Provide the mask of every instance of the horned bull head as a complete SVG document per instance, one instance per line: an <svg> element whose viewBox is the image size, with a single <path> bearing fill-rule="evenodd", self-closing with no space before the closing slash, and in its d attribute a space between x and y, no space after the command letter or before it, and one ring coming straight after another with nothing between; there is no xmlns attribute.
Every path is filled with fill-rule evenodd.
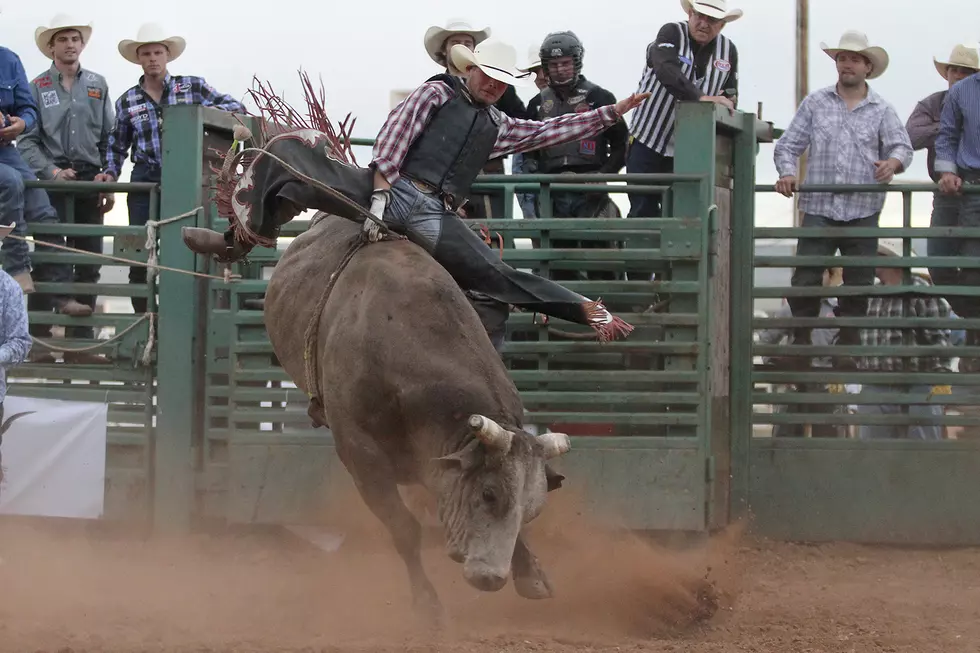
<svg viewBox="0 0 980 653"><path fill-rule="evenodd" d="M439 458L439 517L446 531L448 554L453 560L464 563L464 576L471 585L485 591L497 591L505 585L510 571L516 541L523 525L533 520L542 511L548 490L545 462L570 450L570 442L567 434L550 432L535 437L521 430L511 431L484 415L471 415L467 424L474 437L458 452Z"/></svg>

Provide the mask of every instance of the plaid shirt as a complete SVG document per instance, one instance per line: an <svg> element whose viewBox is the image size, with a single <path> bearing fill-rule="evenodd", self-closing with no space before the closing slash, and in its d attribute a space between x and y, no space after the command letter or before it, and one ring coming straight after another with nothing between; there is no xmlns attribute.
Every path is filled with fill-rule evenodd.
<svg viewBox="0 0 980 653"><path fill-rule="evenodd" d="M219 93L201 77L176 75L172 76L168 73L164 79L162 96L159 104L147 95L142 88L143 77L117 100L115 105L116 123L110 135L105 172L118 179L122 165L131 149L133 163L145 163L158 168L161 164L162 147L161 142L162 107L181 104L199 104L233 112L244 112L244 106L231 96Z"/></svg>
<svg viewBox="0 0 980 653"><path fill-rule="evenodd" d="M489 159L519 152L525 152L580 139L597 133L615 124L619 118L612 104L588 112L568 114L542 121L515 119L501 112L495 107L490 107L494 120L499 125L497 139ZM390 113L375 142L372 163L391 185L399 179L399 170L412 144L424 130L434 111L452 98L452 89L442 81L429 81L417 88Z"/></svg>
<svg viewBox="0 0 980 653"><path fill-rule="evenodd" d="M835 85L813 92L803 101L788 128L775 145L774 158L779 176L797 175L799 157L809 148L806 182L810 184L876 184L874 161L894 158L901 162L904 171L912 161L913 151L908 133L894 108L869 87L867 97L851 112L838 94ZM887 194L883 193L805 193L800 195L799 208L805 212L838 221L847 222L871 216L881 211Z"/></svg>
<svg viewBox="0 0 980 653"><path fill-rule="evenodd" d="M931 356L923 358L909 357L865 356L858 359L858 368L869 371L928 372L951 371L951 356ZM913 289L907 296L907 317L950 318L951 314L950 306L943 297L920 295L915 295ZM903 329L887 327L861 330L862 344L867 347L886 346L903 346ZM888 318L902 318L902 298L897 296L883 297L870 297L867 316L882 318L882 323L887 324ZM911 344L915 346L951 346L949 329L917 327L912 329ZM913 274L913 286L930 286L929 282Z"/></svg>

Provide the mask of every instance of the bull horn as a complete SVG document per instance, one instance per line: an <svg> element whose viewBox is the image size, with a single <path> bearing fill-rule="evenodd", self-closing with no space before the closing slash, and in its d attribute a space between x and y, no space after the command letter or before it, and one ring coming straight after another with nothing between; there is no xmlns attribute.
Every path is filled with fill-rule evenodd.
<svg viewBox="0 0 980 653"><path fill-rule="evenodd" d="M549 459L567 453L570 449L570 439L567 434L555 432L546 432L536 437L543 450L544 458Z"/></svg>
<svg viewBox="0 0 980 653"><path fill-rule="evenodd" d="M513 433L505 429L490 418L480 415L475 414L470 416L469 421L469 426L474 433L487 447L499 450L504 453L509 451L512 443Z"/></svg>

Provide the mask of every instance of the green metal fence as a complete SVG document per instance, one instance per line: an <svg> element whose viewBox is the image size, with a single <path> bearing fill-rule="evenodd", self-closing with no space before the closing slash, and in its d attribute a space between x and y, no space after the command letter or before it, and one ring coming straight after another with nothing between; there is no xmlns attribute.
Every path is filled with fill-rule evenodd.
<svg viewBox="0 0 980 653"><path fill-rule="evenodd" d="M753 286L753 298L871 296L903 298L903 317L884 318L866 317L831 318L753 317L746 310L735 328L744 334L766 329L819 328L902 329L903 344L888 347L763 345L745 342L732 363L734 376L751 381L738 388L739 401L755 409L739 413L733 427L743 443L738 455L742 469L736 489L743 515L747 505L758 532L782 538L821 540L841 539L906 543L974 544L980 540L980 513L966 497L972 494L980 466L980 441L972 435L980 420L974 406L980 396L970 391L980 384L980 375L955 371L955 358L980 355L980 347L936 347L915 343L916 328L969 329L980 327L979 319L911 317L908 309L910 297L978 296L980 289L957 286L910 287L912 269L977 268L980 262L960 257L912 256L911 239L980 237L978 227L912 227L912 198L934 192L934 184L895 184L874 188L902 198L902 227L860 228L758 227L740 229L732 235L757 269L790 269L797 266L889 267L903 269L902 286L792 288L789 284ZM812 257L795 255L753 256L753 247L745 245L759 239L790 239L834 236L903 239L902 257ZM819 364L804 371L763 365L763 358L778 355L808 357L897 357L906 362L909 358L935 354L953 359L953 371L865 371L860 359L857 371ZM932 425L941 424L942 441L921 441L908 437L866 440L859 437L861 425ZM869 186L810 187L801 192L868 192ZM913 406L941 406L944 413L937 417L908 414ZM806 437L783 437L772 428L803 427ZM870 406L886 406L892 414L862 414ZM757 186L756 192L773 192L772 187ZM964 188L966 194L980 191L976 186ZM876 386L888 386L885 390L865 391ZM837 427L832 434L820 425Z"/></svg>
<svg viewBox="0 0 980 653"><path fill-rule="evenodd" d="M96 255L56 249L35 241L31 258L32 264L102 265L102 283L68 283L36 282L33 298L45 295L98 296L101 310L88 317L70 317L54 311L32 310L29 314L30 325L51 325L52 336L35 339L31 355L52 354L50 362L29 361L8 370L9 394L15 396L108 403L105 519L145 522L150 514L155 406L153 359L147 364L141 362L150 336L150 320L155 309L155 283L128 284L128 266ZM73 197L60 224L28 224L28 235L55 234L71 239L77 237L100 236L104 255L145 262L147 234L144 227L74 224L74 196L98 190L118 193L117 198L124 201L128 193L150 194L152 219L157 219L158 187L148 184L26 181L27 188L42 188L52 195L65 194ZM81 350L104 356L107 364L80 364L64 361L64 351ZM67 338L62 330L86 325L95 329L95 339ZM149 316L134 314L129 300L135 296L149 300Z"/></svg>

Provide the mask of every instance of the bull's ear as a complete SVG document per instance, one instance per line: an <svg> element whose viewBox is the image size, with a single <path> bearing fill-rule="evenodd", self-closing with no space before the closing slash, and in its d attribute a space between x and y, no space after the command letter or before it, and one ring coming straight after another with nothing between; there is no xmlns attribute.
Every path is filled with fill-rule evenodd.
<svg viewBox="0 0 980 653"><path fill-rule="evenodd" d="M441 457L431 459L430 463L437 468L443 470L456 469L462 471L466 471L476 466L478 462L476 459L478 441L474 440L461 450Z"/></svg>
<svg viewBox="0 0 980 653"><path fill-rule="evenodd" d="M550 492L558 489L562 486L562 482L566 477L552 469L547 463L545 466L545 471L547 486L547 491Z"/></svg>

